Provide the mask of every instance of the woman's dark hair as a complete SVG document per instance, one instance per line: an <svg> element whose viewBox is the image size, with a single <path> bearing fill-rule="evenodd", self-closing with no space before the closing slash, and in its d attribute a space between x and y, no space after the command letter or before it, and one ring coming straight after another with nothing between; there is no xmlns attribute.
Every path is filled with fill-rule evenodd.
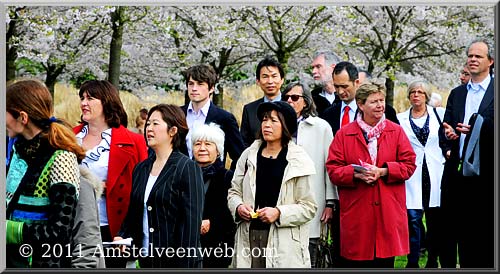
<svg viewBox="0 0 500 274"><path fill-rule="evenodd" d="M80 88L79 93L80 98L82 98L84 92L87 92L88 96L90 96L101 100L103 111L104 116L106 122L110 127L117 128L121 125L127 128L128 122L128 117L119 96L119 92L117 88L107 80L91 80L84 82ZM81 122L86 124L86 122L82 120Z"/></svg>
<svg viewBox="0 0 500 274"><path fill-rule="evenodd" d="M306 104L301 112L302 117L304 118L308 118L309 116L313 116L313 117L317 116L317 113L315 104L311 93L309 89L306 85L301 82L293 82L289 84L288 84L284 90L282 94L282 96L287 94L291 89L297 86L301 88L302 90L302 95L304 100Z"/></svg>
<svg viewBox="0 0 500 274"><path fill-rule="evenodd" d="M277 111L277 116L281 124L282 128L281 144L283 147L288 145L288 143L292 140L292 136L289 130L286 125L284 116L281 112ZM262 132L262 127L261 127L257 134L257 138L261 140L265 143L266 142L264 139ZM264 120L264 118L271 118L271 114L273 110L268 110L270 111L265 112L262 117L263 117L262 120Z"/></svg>
<svg viewBox="0 0 500 274"><path fill-rule="evenodd" d="M150 109L148 114L147 121L149 120L152 113L157 111L161 114L162 118L166 123L168 128L170 128L174 126L177 127L177 133L173 136L172 141L172 145L173 149L180 149L186 141L186 137L189 131L185 115L182 109L178 106L170 104L160 104L155 106ZM143 133L146 134L146 129Z"/></svg>

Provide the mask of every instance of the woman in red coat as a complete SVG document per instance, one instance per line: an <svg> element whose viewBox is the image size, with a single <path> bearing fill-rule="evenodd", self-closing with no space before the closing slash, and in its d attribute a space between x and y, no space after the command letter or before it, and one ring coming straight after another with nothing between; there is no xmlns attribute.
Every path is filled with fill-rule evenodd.
<svg viewBox="0 0 500 274"><path fill-rule="evenodd" d="M113 236L117 234L126 215L128 209L132 184L132 174L134 166L147 158L147 148L144 136L132 132L127 129L127 116L120 99L118 90L108 81L91 80L84 83L81 87L79 92L82 124L73 129L78 140L86 152L86 156L82 164L90 169L104 183L104 192L98 203L100 226L102 238L104 242L112 241ZM125 268L126 261L112 256L106 256L106 268Z"/></svg>
<svg viewBox="0 0 500 274"><path fill-rule="evenodd" d="M359 112L355 121L343 127L339 130L330 146L328 159L326 165L331 180L338 188L340 208L340 254L344 260L343 265L347 267L364 268L394 268L394 257L409 254L409 242L405 195L405 182L413 173L416 167L415 162L416 156L404 131L399 125L385 119L385 89L383 85L372 82L367 82L359 87L356 93L356 100Z"/></svg>

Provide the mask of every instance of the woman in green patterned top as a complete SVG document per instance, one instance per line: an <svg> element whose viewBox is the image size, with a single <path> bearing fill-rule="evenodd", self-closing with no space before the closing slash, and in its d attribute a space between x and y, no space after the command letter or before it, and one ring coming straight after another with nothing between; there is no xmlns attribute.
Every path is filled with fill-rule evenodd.
<svg viewBox="0 0 500 274"><path fill-rule="evenodd" d="M39 81L25 79L13 83L7 86L6 97L6 126L9 137L17 137L6 183L6 203L7 209L6 220L7 267L71 267L71 230L78 198L79 188L79 175L78 162L86 156L83 150L77 143L72 130L62 121L53 117L53 104L51 95L45 85Z"/></svg>

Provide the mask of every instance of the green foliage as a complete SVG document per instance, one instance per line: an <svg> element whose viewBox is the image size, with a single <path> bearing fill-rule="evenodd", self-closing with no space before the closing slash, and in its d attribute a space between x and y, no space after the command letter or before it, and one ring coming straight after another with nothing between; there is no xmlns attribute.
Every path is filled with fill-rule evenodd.
<svg viewBox="0 0 500 274"><path fill-rule="evenodd" d="M98 79L96 75L92 73L89 69L86 69L83 73L77 76L70 79L70 84L77 88L78 89L85 81L92 80L96 80Z"/></svg>
<svg viewBox="0 0 500 274"><path fill-rule="evenodd" d="M16 60L16 67L17 71L24 71L29 74L32 75L36 75L42 73L44 70L43 66L38 62L37 62L25 57L21 57Z"/></svg>
<svg viewBox="0 0 500 274"><path fill-rule="evenodd" d="M248 79L249 77L244 71L240 70L229 70L228 68L229 79L232 81L240 81Z"/></svg>
<svg viewBox="0 0 500 274"><path fill-rule="evenodd" d="M170 85L172 84L162 83L164 84L157 85L158 89L162 89L166 91L174 91L181 90L181 85L177 83L175 84Z"/></svg>

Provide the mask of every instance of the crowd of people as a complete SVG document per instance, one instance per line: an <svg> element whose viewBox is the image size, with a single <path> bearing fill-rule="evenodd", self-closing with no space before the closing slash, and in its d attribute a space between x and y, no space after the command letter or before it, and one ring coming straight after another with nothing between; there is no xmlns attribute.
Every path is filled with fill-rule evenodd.
<svg viewBox="0 0 500 274"><path fill-rule="evenodd" d="M81 122L72 129L67 122L53 116L53 102L47 87L39 80L21 79L8 84L6 92L7 164L6 195L7 268L127 268L320 268L323 232L328 230L333 241L331 259L334 268L393 268L396 256L407 256L407 268L420 268L419 259L423 247L428 252L427 268L494 268L494 250L494 104L493 46L488 40L473 40L466 50L466 62L460 75L461 84L451 91L444 109L440 97L433 94L428 82L419 79L408 85L407 94L410 108L398 114L386 101L386 86L351 62L343 61L332 51L319 51L314 56L311 66L316 86L312 89L302 81L291 82L284 87L285 69L273 57L265 57L256 65L256 82L263 92L263 97L244 106L240 127L233 114L215 105L211 100L218 76L212 66L201 64L190 67L183 73L189 103L183 106L164 104L142 109L136 121L136 133L128 129L128 118L116 87L106 80L89 80L79 87Z"/></svg>

